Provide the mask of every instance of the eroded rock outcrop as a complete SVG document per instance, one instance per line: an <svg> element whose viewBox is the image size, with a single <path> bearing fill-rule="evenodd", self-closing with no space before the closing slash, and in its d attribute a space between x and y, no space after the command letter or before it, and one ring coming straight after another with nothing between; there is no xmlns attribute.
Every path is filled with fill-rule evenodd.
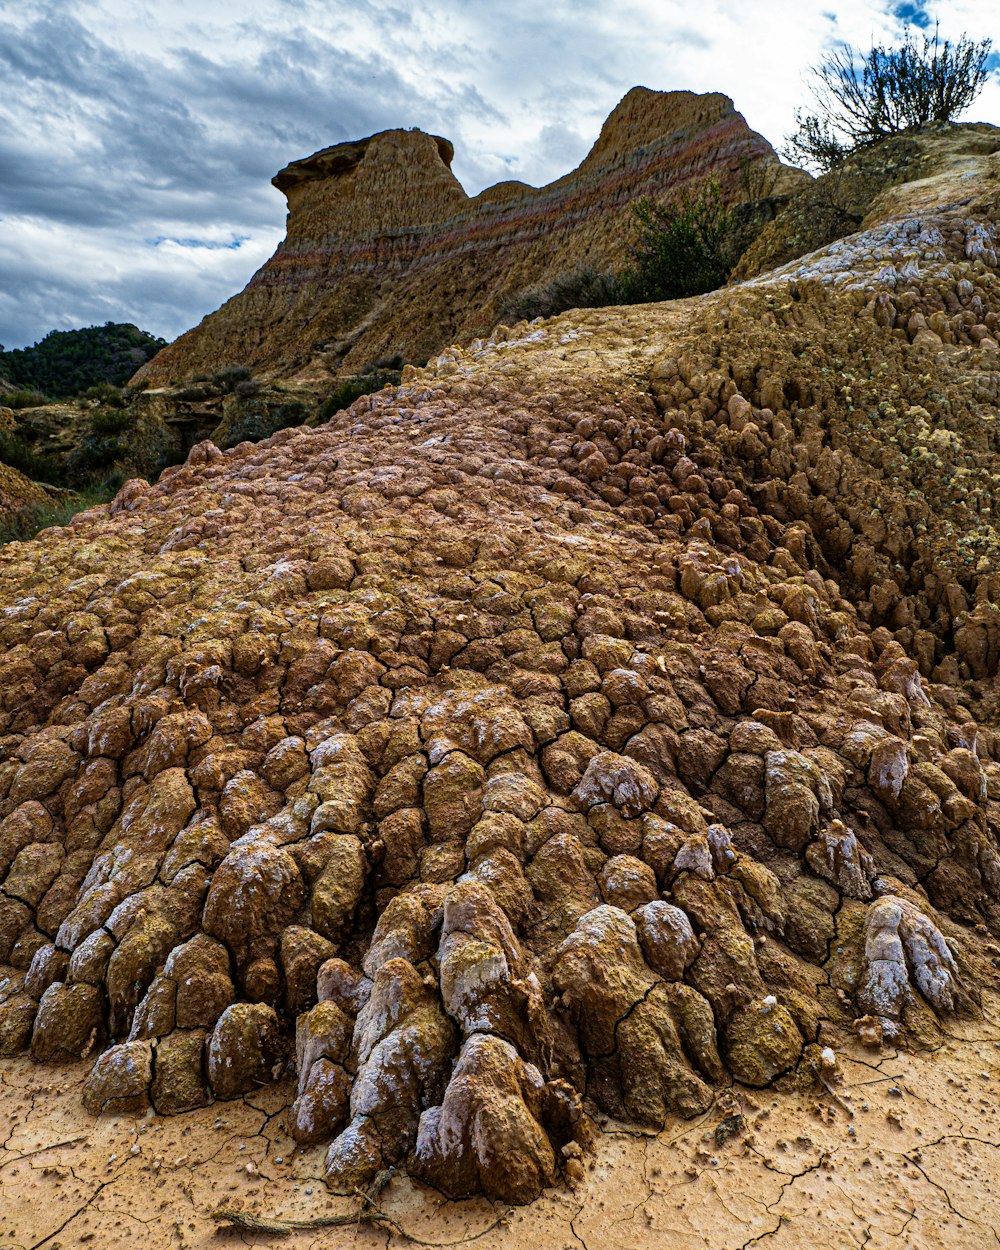
<svg viewBox="0 0 1000 1250"><path fill-rule="evenodd" d="M325 149L282 170L272 181L288 198L287 238L245 290L166 349L136 377L158 386L215 370L225 362L245 364L260 372L328 382L331 373L363 371L372 361L392 355L422 361L451 342L489 329L504 298L584 264L620 269L630 236L630 202L646 193L660 197L713 174L730 198L748 198L741 186L741 169L754 169L776 193L809 181L805 175L782 166L767 141L750 130L729 99L721 94L658 93L637 86L614 109L590 153L576 170L539 190L514 181L499 184L470 199L450 171L453 149L448 140L418 131L392 130Z"/></svg>
<svg viewBox="0 0 1000 1250"><path fill-rule="evenodd" d="M898 220L746 287L678 305L576 313L452 350L394 391L366 397L328 424L225 451L199 443L183 465L0 555L0 1049L52 1063L93 1059L85 1103L92 1112L176 1112L254 1089L297 1067L290 1126L300 1143L326 1144L329 1184L351 1192L387 1165L406 1166L445 1192L525 1202L558 1177L577 1177L593 1111L653 1126L705 1110L722 1085L814 1080L809 1056L850 1036L933 1043L942 1017L973 1012L1000 915L1000 797L995 680L998 661L995 414L1000 374L996 184L966 204L928 202L920 184L920 229ZM909 268L893 249L913 244L920 258Z"/></svg>
<svg viewBox="0 0 1000 1250"><path fill-rule="evenodd" d="M62 492L44 486L31 480L15 469L5 464L0 464L0 526L16 533L19 522L30 517L32 510L50 507Z"/></svg>

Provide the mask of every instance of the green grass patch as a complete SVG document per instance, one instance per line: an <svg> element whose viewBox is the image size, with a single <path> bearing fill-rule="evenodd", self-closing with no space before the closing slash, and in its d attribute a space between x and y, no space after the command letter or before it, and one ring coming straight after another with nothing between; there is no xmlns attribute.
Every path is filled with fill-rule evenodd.
<svg viewBox="0 0 1000 1250"><path fill-rule="evenodd" d="M76 514L93 506L110 502L118 491L120 483L112 485L108 483L98 488L92 488L67 498L53 500L49 503L35 505L0 523L0 547L12 541L29 541L45 528L67 525Z"/></svg>

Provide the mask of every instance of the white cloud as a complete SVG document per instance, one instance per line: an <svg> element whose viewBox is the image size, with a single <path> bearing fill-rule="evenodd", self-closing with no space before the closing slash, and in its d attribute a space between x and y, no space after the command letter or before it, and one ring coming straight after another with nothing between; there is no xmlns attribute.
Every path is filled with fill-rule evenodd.
<svg viewBox="0 0 1000 1250"><path fill-rule="evenodd" d="M241 288L284 233L284 203L268 180L284 164L334 142L393 126L421 126L456 143L455 172L471 195L495 181L513 177L537 184L562 176L583 158L609 111L632 85L726 92L755 128L777 145L792 126L795 107L808 102L803 73L838 39L861 45L899 35L899 0L845 0L827 5L791 0L598 0L510 0L501 9L486 0L349 0L155 0L23 0L0 11L0 340L15 347L57 327L125 318L171 338ZM988 34L993 6L982 0L939 3L943 36ZM974 114L1000 123L1000 73L982 95Z"/></svg>

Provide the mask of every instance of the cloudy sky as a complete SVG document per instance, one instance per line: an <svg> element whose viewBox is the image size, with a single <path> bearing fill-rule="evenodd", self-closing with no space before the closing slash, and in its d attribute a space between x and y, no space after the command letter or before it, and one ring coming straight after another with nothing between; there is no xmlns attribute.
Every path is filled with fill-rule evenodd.
<svg viewBox="0 0 1000 1250"><path fill-rule="evenodd" d="M0 0L0 341L10 348L32 343L50 329L127 320L172 339L242 287L284 235L284 199L268 182L281 166L326 145L390 127L420 126L456 143L455 173L471 194L505 177L543 184L574 168L591 146L606 115L632 85L727 92L751 124L777 144L792 127L795 107L807 101L804 70L840 39L862 45L899 36L904 20L940 16L942 35L983 37L996 29L994 0L947 0L936 7L889 0L511 0L425 0L419 6L396 0L77 0ZM993 77L973 116L1000 124L1000 57L993 56Z"/></svg>

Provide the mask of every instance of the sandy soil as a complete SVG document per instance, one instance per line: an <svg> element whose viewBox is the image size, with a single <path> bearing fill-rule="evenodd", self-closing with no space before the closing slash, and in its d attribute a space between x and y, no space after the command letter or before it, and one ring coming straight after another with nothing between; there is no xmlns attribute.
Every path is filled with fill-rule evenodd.
<svg viewBox="0 0 1000 1250"><path fill-rule="evenodd" d="M661 1134L646 1136L605 1124L584 1180L575 1191L553 1190L475 1242L479 1250L527 1246L534 1250L701 1250L866 1247L870 1250L961 1250L1000 1245L1000 998L993 997L983 1022L952 1023L938 1050L914 1054L858 1050L840 1055L836 1098L820 1086L811 1093L738 1092L743 1118L737 1132L716 1131L732 1111L728 1094L701 1120L671 1123ZM210 1217L224 1205L282 1218L313 1218L357 1209L357 1202L328 1194L322 1180L323 1149L300 1151L284 1131L291 1083L175 1118L88 1118L79 1105L85 1068L44 1068L16 1059L0 1070L0 1250L63 1250L78 1246L221 1247L277 1241L291 1249L404 1245L399 1235L363 1226L294 1233L285 1238L220 1229ZM489 1225L501 1212L484 1201L453 1203L397 1175L382 1195L382 1207L412 1235L438 1243L470 1235Z"/></svg>

